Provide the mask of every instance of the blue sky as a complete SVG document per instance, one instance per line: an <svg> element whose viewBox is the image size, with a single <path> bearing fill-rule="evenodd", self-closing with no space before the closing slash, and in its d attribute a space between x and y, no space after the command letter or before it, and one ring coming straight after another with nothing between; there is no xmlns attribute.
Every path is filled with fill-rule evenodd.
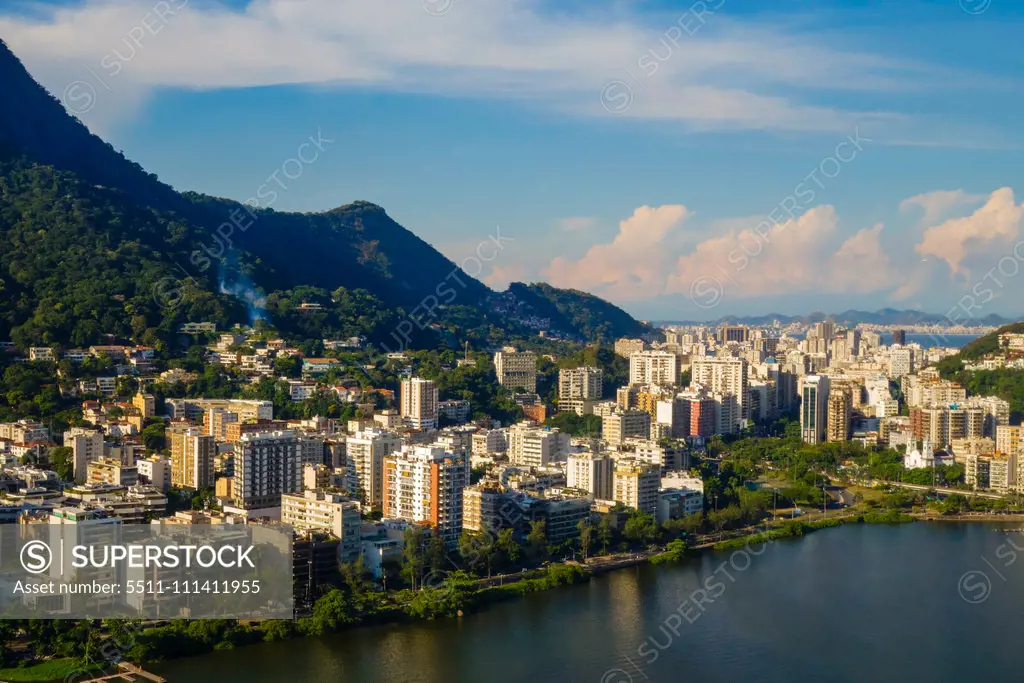
<svg viewBox="0 0 1024 683"><path fill-rule="evenodd" d="M1024 7L1009 0L947 0L931 2L573 1L507 0L232 0L108 0L15 2L0 7L0 34L38 79L95 131L174 187L244 200L313 135L333 140L277 197L275 210L324 210L361 198L381 204L396 219L460 263L497 229L513 240L481 274L495 288L512 280L545 281L595 292L643 318L708 319L724 315L912 306L966 320L991 313L1020 314L1024 228L1020 116L1024 51L1018 47Z"/></svg>

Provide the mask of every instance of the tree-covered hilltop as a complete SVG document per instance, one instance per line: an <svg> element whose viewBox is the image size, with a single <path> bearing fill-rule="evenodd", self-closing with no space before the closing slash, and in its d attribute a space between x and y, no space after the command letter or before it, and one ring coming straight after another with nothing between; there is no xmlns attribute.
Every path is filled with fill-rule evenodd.
<svg viewBox="0 0 1024 683"><path fill-rule="evenodd" d="M979 360L988 355L996 353L1002 350L1000 338L1002 334L1009 333L1024 334L1024 322L1017 322L1003 327L991 333L978 338L965 345L956 355L943 359L937 366L944 377L950 378L963 370L966 363Z"/></svg>
<svg viewBox="0 0 1024 683"><path fill-rule="evenodd" d="M361 200L323 213L275 212L272 185L259 189L247 203L174 190L92 133L32 78L6 45L0 40L0 83L5 99L0 111L0 340L10 338L19 346L54 344L79 347L112 336L156 345L169 342L184 321L212 321L222 328L267 316L282 333L313 339L337 335L364 335L378 343L393 336L388 348L470 343L490 346L537 334L509 317L490 312L495 293L461 267L478 274L485 260L495 258L508 240L497 231L486 238L488 246L458 265L387 215L382 207ZM563 331L589 338L632 333L638 324L621 310L582 293L561 292L544 285L530 298L539 315L551 317ZM307 131L305 164L311 152L329 155L335 142L323 131ZM322 303L324 310L299 309L302 303Z"/></svg>
<svg viewBox="0 0 1024 683"><path fill-rule="evenodd" d="M199 278L187 279L173 265L199 235L193 226L174 215L126 201L122 193L83 182L73 174L36 164L22 157L0 157L0 338L10 338L19 346L59 344L78 347L100 341L106 333L152 345L172 334L177 324L186 320L245 321L245 309L236 298L217 294L215 281Z"/></svg>
<svg viewBox="0 0 1024 683"><path fill-rule="evenodd" d="M966 366L982 359L991 354L999 354L1003 349L1000 338L1003 333L1024 334L1024 322L1018 322L1003 327L968 344L956 355L943 359L937 366L943 378L956 381L965 387L970 395L993 395L1010 402L1011 422L1019 423L1024 416L1024 371L1010 368L987 370L969 370Z"/></svg>
<svg viewBox="0 0 1024 683"><path fill-rule="evenodd" d="M550 319L552 328L578 335L589 340L603 340L607 342L620 337L636 337L652 333L651 328L637 321L619 307L588 293L572 289L559 289L545 283L510 283L508 291L532 315Z"/></svg>

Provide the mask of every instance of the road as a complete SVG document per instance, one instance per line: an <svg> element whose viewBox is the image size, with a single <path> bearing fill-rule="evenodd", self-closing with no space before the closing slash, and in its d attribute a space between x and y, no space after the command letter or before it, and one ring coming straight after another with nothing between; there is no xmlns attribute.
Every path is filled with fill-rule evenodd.
<svg viewBox="0 0 1024 683"><path fill-rule="evenodd" d="M943 487L935 487L898 482L888 481L871 481L870 486L883 485L891 485L914 490L925 491L933 490L942 495L948 495L957 494L970 497L974 496L993 499L1001 499L1005 497L999 494L991 493L968 491Z"/></svg>

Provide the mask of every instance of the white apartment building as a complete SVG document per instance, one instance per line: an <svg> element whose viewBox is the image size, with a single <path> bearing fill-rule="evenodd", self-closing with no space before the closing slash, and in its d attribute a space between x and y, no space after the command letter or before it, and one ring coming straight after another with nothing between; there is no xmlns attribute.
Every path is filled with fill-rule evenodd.
<svg viewBox="0 0 1024 683"><path fill-rule="evenodd" d="M598 454L588 451L580 453L573 453L568 456L566 472L567 484L569 488L587 491L596 499L612 499L613 485L614 461L607 454Z"/></svg>
<svg viewBox="0 0 1024 683"><path fill-rule="evenodd" d="M986 396L984 397L973 397L968 402L970 407L981 409L985 413L984 435L994 438L998 425L1008 425L1010 421L1010 409L1009 402L1003 399L992 396Z"/></svg>
<svg viewBox="0 0 1024 683"><path fill-rule="evenodd" d="M162 455L155 455L146 458L142 458L136 461L136 465L139 477L145 483L155 487L162 492L169 490L172 484L172 469L170 459Z"/></svg>
<svg viewBox="0 0 1024 683"><path fill-rule="evenodd" d="M571 439L568 434L563 434L557 429L546 427L536 427L528 423L523 422L510 427L507 435L509 460L512 464L527 467L546 467L553 463L566 460Z"/></svg>
<svg viewBox="0 0 1024 683"><path fill-rule="evenodd" d="M1022 427L1018 425L1014 426L1008 425L998 425L996 429L995 442L996 440L996 450L1000 453L1008 455L1021 453L1021 437Z"/></svg>
<svg viewBox="0 0 1024 683"><path fill-rule="evenodd" d="M653 515L657 514L661 476L659 467L636 459L624 458L615 461L614 467L612 499L625 505Z"/></svg>
<svg viewBox="0 0 1024 683"><path fill-rule="evenodd" d="M559 370L559 408L563 411L572 411L580 415L592 413L593 404L601 399L603 391L603 369L584 366L576 368Z"/></svg>
<svg viewBox="0 0 1024 683"><path fill-rule="evenodd" d="M219 409L238 415L238 421L243 422L273 419L273 403L269 401L234 399L182 399L172 398L165 401L172 418L184 418L197 421L209 410Z"/></svg>
<svg viewBox="0 0 1024 683"><path fill-rule="evenodd" d="M27 420L20 420L20 421L8 423L0 423L0 439L6 439L17 444L29 444L33 442L48 442L50 439L49 430L44 424Z"/></svg>
<svg viewBox="0 0 1024 683"><path fill-rule="evenodd" d="M635 353L643 352L646 348L646 343L641 339L621 338L615 341L614 348L616 355L625 358L629 358Z"/></svg>
<svg viewBox="0 0 1024 683"><path fill-rule="evenodd" d="M64 433L64 445L73 449L72 463L75 483L84 483L87 478L87 468L89 463L101 459L104 455L104 445L103 432L79 427L75 427Z"/></svg>
<svg viewBox="0 0 1024 683"><path fill-rule="evenodd" d="M893 346L890 350L889 355L889 375L894 378L898 378L907 375L913 374L915 370L915 350L910 347Z"/></svg>
<svg viewBox="0 0 1024 683"><path fill-rule="evenodd" d="M618 453L627 454L622 457L629 457L656 465L664 472L683 470L687 469L689 465L689 458L685 449L672 445L664 445L655 439L633 438L627 438L622 445L618 446Z"/></svg>
<svg viewBox="0 0 1024 683"><path fill-rule="evenodd" d="M384 458L392 453L401 449L403 444L402 438L396 434L384 430L374 429L365 429L346 439L346 468L349 490L367 505L373 507L382 504L383 486Z"/></svg>
<svg viewBox="0 0 1024 683"><path fill-rule="evenodd" d="M656 405L655 412L655 423L663 426L667 429L669 438L684 438L690 435L690 425L691 415L689 402L681 397L677 396L672 398L659 400Z"/></svg>
<svg viewBox="0 0 1024 683"><path fill-rule="evenodd" d="M659 350L651 350L634 353L629 356L630 364L630 370L629 381L630 385L647 385L674 386L678 385L680 376L680 367L679 358L675 353Z"/></svg>
<svg viewBox="0 0 1024 683"><path fill-rule="evenodd" d="M650 413L640 410L625 410L602 417L602 438L610 444L617 445L621 444L628 438L632 437L646 439L650 437L651 421Z"/></svg>
<svg viewBox="0 0 1024 683"><path fill-rule="evenodd" d="M402 381L400 391L400 413L402 418L415 429L431 429L438 427L438 402L439 396L437 386L433 381L420 378L410 378Z"/></svg>
<svg viewBox="0 0 1024 683"><path fill-rule="evenodd" d="M199 428L194 427L170 432L171 450L171 482L173 486L191 489L200 489L214 486L215 472L215 458L217 454L217 441L215 437L206 434Z"/></svg>
<svg viewBox="0 0 1024 683"><path fill-rule="evenodd" d="M499 429L486 430L480 431L473 434L472 439L471 451L473 456L485 456L491 453L505 453L508 448L505 430Z"/></svg>
<svg viewBox="0 0 1024 683"><path fill-rule="evenodd" d="M455 545L462 530L463 491L469 482L468 456L464 453L449 451L440 446L406 445L401 451L385 458L384 470L383 512L385 518L427 523L443 538L450 547Z"/></svg>
<svg viewBox="0 0 1024 683"><path fill-rule="evenodd" d="M302 493L281 495L281 522L297 529L313 529L326 530L341 540L339 551L339 560L344 563L356 562L360 551L360 533L361 517L358 503L344 496L326 492L306 491Z"/></svg>
<svg viewBox="0 0 1024 683"><path fill-rule="evenodd" d="M732 434L742 431L745 420L743 416L743 408L737 396L730 393L723 394L714 392L710 397L715 402L715 434Z"/></svg>
<svg viewBox="0 0 1024 683"><path fill-rule="evenodd" d="M694 362L691 367L691 384L705 387L714 394L731 394L736 397L742 413L741 419L748 418L749 363L744 358L706 358Z"/></svg>
<svg viewBox="0 0 1024 683"><path fill-rule="evenodd" d="M519 352L513 347L505 347L502 351L496 352L493 359L498 382L506 388L512 390L520 388L529 393L536 393L537 355L530 351Z"/></svg>
<svg viewBox="0 0 1024 683"><path fill-rule="evenodd" d="M114 486L127 487L138 485L138 469L134 465L130 466L123 464L120 459L108 458L103 458L87 463L87 483L109 484Z"/></svg>

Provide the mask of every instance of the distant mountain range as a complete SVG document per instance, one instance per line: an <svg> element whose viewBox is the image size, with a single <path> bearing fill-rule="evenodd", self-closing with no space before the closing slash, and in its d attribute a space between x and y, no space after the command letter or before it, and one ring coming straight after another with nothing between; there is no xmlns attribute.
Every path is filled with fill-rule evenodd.
<svg viewBox="0 0 1024 683"><path fill-rule="evenodd" d="M0 111L0 340L11 338L19 347L38 344L86 345L110 335L152 343L169 342L184 322L213 321L222 326L265 319L287 334L311 339L357 334L410 346L473 340L485 345L517 336L536 336L536 328L521 323L522 314L550 319L551 326L567 336L590 339L635 335L647 329L623 311L591 295L542 285L517 285L518 318L497 314L493 301L505 297L468 274L426 242L390 218L382 207L362 200L322 213L288 213L172 188L91 133L33 78L6 45L0 40L0 88L5 96Z"/></svg>
<svg viewBox="0 0 1024 683"><path fill-rule="evenodd" d="M654 326L675 325L703 325L710 326L726 324L767 325L775 321L785 324L799 323L808 324L828 320L847 325L865 324L886 325L946 325L950 324L945 315L928 313L917 310L902 310L887 308L873 312L850 310L835 314L829 314L822 312L813 312L804 316L790 316L772 313L756 316L727 316L712 322L704 321L649 321ZM999 326L1006 325L1015 321L995 314L991 314L982 318L960 320L957 324L963 325L970 324L978 326Z"/></svg>

